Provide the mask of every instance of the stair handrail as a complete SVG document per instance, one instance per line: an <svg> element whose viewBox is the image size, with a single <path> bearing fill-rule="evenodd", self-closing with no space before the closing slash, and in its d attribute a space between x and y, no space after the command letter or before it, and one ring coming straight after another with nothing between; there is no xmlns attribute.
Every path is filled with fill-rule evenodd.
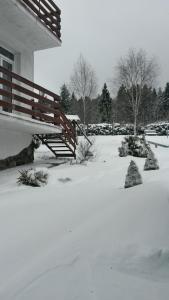
<svg viewBox="0 0 169 300"><path fill-rule="evenodd" d="M82 134L90 144L91 146L92 144L92 143L87 136L85 132L80 126L77 121L74 121L74 122L77 126Z"/></svg>

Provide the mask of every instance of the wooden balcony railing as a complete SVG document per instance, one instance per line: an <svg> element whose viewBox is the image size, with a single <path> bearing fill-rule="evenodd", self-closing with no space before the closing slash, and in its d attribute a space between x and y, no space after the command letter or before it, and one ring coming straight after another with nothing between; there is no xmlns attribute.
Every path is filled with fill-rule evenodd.
<svg viewBox="0 0 169 300"><path fill-rule="evenodd" d="M66 117L62 111L59 103L60 97L54 93L24 78L19 75L8 70L0 66L0 106L4 111L9 112L20 112L21 114L40 121L53 124L62 128L62 133L64 137L75 150L76 147L76 135L75 130L72 124Z"/></svg>
<svg viewBox="0 0 169 300"><path fill-rule="evenodd" d="M19 2L26 6L35 16L39 18L39 20L56 36L60 41L61 37L61 11L54 2L53 0L19 0Z"/></svg>

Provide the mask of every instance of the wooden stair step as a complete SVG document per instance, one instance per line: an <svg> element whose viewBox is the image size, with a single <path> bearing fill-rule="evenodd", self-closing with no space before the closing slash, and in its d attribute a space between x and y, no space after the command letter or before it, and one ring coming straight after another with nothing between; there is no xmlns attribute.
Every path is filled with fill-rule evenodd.
<svg viewBox="0 0 169 300"><path fill-rule="evenodd" d="M48 142L53 141L62 141L62 139L58 138L50 138L52 139L48 138L44 138L45 141L50 141Z"/></svg>
<svg viewBox="0 0 169 300"><path fill-rule="evenodd" d="M59 152L70 152L70 153L72 152L68 149L62 150L62 149L55 151L55 149L53 149L56 153Z"/></svg>
<svg viewBox="0 0 169 300"><path fill-rule="evenodd" d="M63 144L63 147L62 145L58 146L54 145L50 145L51 148L55 148L58 149L63 148L67 148L66 145Z"/></svg>
<svg viewBox="0 0 169 300"><path fill-rule="evenodd" d="M44 143L53 144L66 144L62 141L44 141Z"/></svg>
<svg viewBox="0 0 169 300"><path fill-rule="evenodd" d="M62 137L61 133L60 135L54 135L50 134L52 135L46 135L42 138L52 139L61 138Z"/></svg>
<svg viewBox="0 0 169 300"><path fill-rule="evenodd" d="M72 153L68 154L57 154L56 152L56 156L59 157L74 157L74 155Z"/></svg>

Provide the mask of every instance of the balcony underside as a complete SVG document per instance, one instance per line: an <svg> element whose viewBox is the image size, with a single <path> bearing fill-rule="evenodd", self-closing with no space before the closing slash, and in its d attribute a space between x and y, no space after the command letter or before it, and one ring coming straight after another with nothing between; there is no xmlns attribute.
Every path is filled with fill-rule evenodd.
<svg viewBox="0 0 169 300"><path fill-rule="evenodd" d="M59 38L55 35L52 32L40 19L40 18L31 12L28 8L22 1L14 0L0 0L0 39L3 43L11 49L11 44L14 50L19 52L22 50L28 50L28 49L33 51L60 46L61 42Z"/></svg>
<svg viewBox="0 0 169 300"><path fill-rule="evenodd" d="M11 131L13 131L23 133L28 133L33 135L36 134L54 134L61 133L62 131L61 127L51 124L43 122L20 115L14 113L10 113L2 111L0 111L0 129Z"/></svg>

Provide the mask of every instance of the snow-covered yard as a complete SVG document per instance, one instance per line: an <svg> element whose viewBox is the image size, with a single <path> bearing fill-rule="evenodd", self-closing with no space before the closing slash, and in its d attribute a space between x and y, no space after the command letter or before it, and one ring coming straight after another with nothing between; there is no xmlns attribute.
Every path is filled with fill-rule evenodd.
<svg viewBox="0 0 169 300"><path fill-rule="evenodd" d="M143 172L144 159L134 158L139 168L143 178L143 184L126 190L123 188L126 173L131 157L119 158L117 149L120 144L121 136L96 137L95 147L96 151L96 158L85 165L62 164L58 165L56 159L48 159L49 152L43 147L37 151L35 166L48 166L49 182L47 186L38 188L17 185L16 180L19 168L11 169L0 173L0 234L1 238L0 255L0 299L35 300L113 300L169 300L169 294L169 155L169 148L156 147L152 146L160 165L160 170Z"/></svg>

